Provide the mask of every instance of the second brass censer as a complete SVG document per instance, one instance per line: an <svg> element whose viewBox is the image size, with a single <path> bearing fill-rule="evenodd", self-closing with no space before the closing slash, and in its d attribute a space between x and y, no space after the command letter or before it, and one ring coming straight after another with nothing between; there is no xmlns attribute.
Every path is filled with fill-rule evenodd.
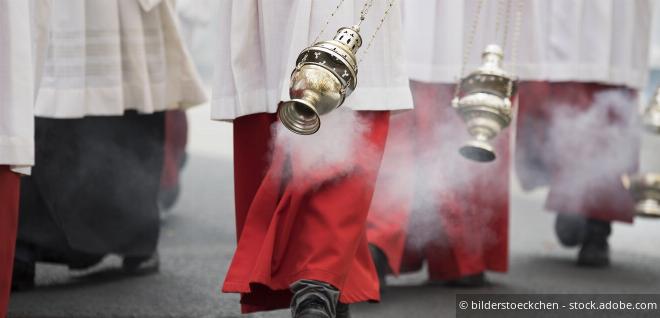
<svg viewBox="0 0 660 318"><path fill-rule="evenodd" d="M505 8L500 0L498 4L498 15L496 20L495 33L496 37L500 35L500 22L505 21L503 32L501 32L503 45L491 44L486 47L483 52L481 65L467 76L461 78L456 87L452 105L465 123L472 139L466 142L459 150L460 154L470 160L481 162L490 162L496 160L496 154L491 142L501 131L508 127L512 119L512 101L517 89L517 80L512 74L504 70L503 66L504 54L503 46L507 41L509 17L513 0L507 0ZM464 52L462 69L466 65L469 57L479 21L481 9L484 4L484 0L478 0L471 32L468 35ZM523 2L519 0L517 10L512 52L515 54L520 24L521 7ZM515 55L513 60L515 66Z"/></svg>
<svg viewBox="0 0 660 318"><path fill-rule="evenodd" d="M490 142L495 136L511 123L512 104L511 99L516 90L516 80L502 68L503 52L500 46L493 44L486 47L482 55L483 62L479 68L460 81L456 96L452 102L452 106L456 109L467 126L468 132L474 138L459 149L460 153L466 158L480 162L494 161L496 157L494 149Z"/></svg>

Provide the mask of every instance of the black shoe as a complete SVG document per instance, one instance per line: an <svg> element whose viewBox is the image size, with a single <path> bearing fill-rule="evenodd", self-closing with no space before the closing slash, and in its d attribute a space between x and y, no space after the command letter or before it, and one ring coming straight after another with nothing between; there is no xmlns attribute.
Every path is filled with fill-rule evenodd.
<svg viewBox="0 0 660 318"><path fill-rule="evenodd" d="M291 285L291 289L294 294L292 298L291 307L292 318L333 318L337 317L339 291L330 285L319 281L307 280L300 280ZM347 307L345 312L348 312Z"/></svg>
<svg viewBox="0 0 660 318"><path fill-rule="evenodd" d="M589 267L607 267L610 263L608 238L611 232L611 226L610 222L591 219L587 221L586 234L582 247L578 255L578 265Z"/></svg>
<svg viewBox="0 0 660 318"><path fill-rule="evenodd" d="M584 240L586 229L586 218L580 215L576 214L559 213L556 218L555 225L555 232L561 244L566 247L575 247L582 243Z"/></svg>
<svg viewBox="0 0 660 318"><path fill-rule="evenodd" d="M469 288L474 288L481 287L485 286L487 282L486 277L484 272L477 274L466 276L453 280L447 281L447 285L452 287Z"/></svg>
<svg viewBox="0 0 660 318"><path fill-rule="evenodd" d="M123 258L122 268L125 273L131 275L143 275L155 273L159 271L159 256L157 252L149 256L131 256Z"/></svg>
<svg viewBox="0 0 660 318"><path fill-rule="evenodd" d="M77 255L76 257L69 259L67 266L71 270L85 270L90 268L100 263L104 256L92 255Z"/></svg>
<svg viewBox="0 0 660 318"><path fill-rule="evenodd" d="M381 292L387 287L386 277L390 272L389 266L386 255L376 246L372 244L369 244L369 248L373 261L375 265L379 281L380 288Z"/></svg>
<svg viewBox="0 0 660 318"><path fill-rule="evenodd" d="M14 260L12 276L11 291L16 292L31 290L35 287L35 263L31 263L25 262L18 260Z"/></svg>
<svg viewBox="0 0 660 318"><path fill-rule="evenodd" d="M337 304L336 313L336 318L349 318L351 317L350 313L350 309L348 304L339 303Z"/></svg>

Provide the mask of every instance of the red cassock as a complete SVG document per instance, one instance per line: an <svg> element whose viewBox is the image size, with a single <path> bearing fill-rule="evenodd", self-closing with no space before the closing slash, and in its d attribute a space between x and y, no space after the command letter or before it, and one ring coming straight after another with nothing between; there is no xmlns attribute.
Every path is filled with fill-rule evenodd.
<svg viewBox="0 0 660 318"><path fill-rule="evenodd" d="M550 186L545 206L549 210L562 213L576 213L600 220L632 222L634 203L621 182L621 174L637 171L639 140L635 133L634 116L636 110L635 91L624 87L589 83L567 82L552 83L548 82L524 82L520 84L519 95L520 106L518 111L516 141L516 170L523 188L528 190L540 186Z"/></svg>
<svg viewBox="0 0 660 318"><path fill-rule="evenodd" d="M0 165L0 318L6 315L11 287L12 270L13 264L18 222L18 211L19 193L20 177L16 174L10 171L8 166Z"/></svg>
<svg viewBox="0 0 660 318"><path fill-rule="evenodd" d="M412 82L411 87L415 105L414 111L392 116L390 132L368 220L368 240L386 254L391 269L396 274L420 269L424 260L428 262L429 277L433 280L450 280L486 271L506 271L508 266L509 152L509 128L494 140L497 158L494 163L474 163L460 156L458 149L469 138L465 126L454 109L450 107L454 91L454 85L432 84Z"/></svg>
<svg viewBox="0 0 660 318"><path fill-rule="evenodd" d="M291 296L288 286L300 279L318 280L329 283L340 289L340 302L349 303L379 300L378 279L369 253L366 235L366 220L385 143L389 124L389 112L358 112L358 117L369 127L357 135L367 143L362 149L356 149L349 159L338 164L325 166L311 173L302 168L300 159L279 144L274 147L272 127L276 120L275 114L257 114L237 118L234 122L234 161L236 216L238 245L224 283L223 292L240 292L243 313L289 307Z"/></svg>

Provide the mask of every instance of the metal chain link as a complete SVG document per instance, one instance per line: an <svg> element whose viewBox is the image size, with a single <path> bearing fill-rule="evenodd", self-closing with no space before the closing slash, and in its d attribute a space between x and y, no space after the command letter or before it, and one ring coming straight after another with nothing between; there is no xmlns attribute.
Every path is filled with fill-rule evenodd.
<svg viewBox="0 0 660 318"><path fill-rule="evenodd" d="M458 82L455 86L454 98L458 97L460 90L460 81L464 76L466 66L468 62L478 27L480 14L483 6L484 0L479 0L476 7L475 12L474 18L472 22L471 28L468 34L467 42L465 44L463 48L463 57Z"/></svg>
<svg viewBox="0 0 660 318"><path fill-rule="evenodd" d="M365 56L366 56L383 24L390 12L393 7L396 0L390 0L386 9L381 19L379 24L374 32L371 37L366 48L361 51L361 57L358 63L360 63ZM311 44L317 43L321 36L323 35L329 24L341 7L345 0L340 0L336 7L330 15L314 40ZM363 7L360 12L360 20L357 25L359 27L364 22L369 11L374 4L375 0L365 0Z"/></svg>
<svg viewBox="0 0 660 318"><path fill-rule="evenodd" d="M522 13L524 6L524 0L517 0L517 8L515 14L515 20L513 36L512 51L512 71L514 75L516 74L515 69L517 64L518 52L518 46L520 35L521 29L521 25Z"/></svg>
<svg viewBox="0 0 660 318"><path fill-rule="evenodd" d="M507 45L508 39L509 27L511 16L511 4L512 0L507 0L506 5L505 13L505 17L504 28L502 38L502 49L504 53Z"/></svg>
<svg viewBox="0 0 660 318"><path fill-rule="evenodd" d="M511 73L516 77L516 70L518 54L518 44L520 35L521 21L522 13L524 5L524 0L517 0L517 8L515 13L515 17L513 37L512 50L511 54L512 58L511 69ZM507 95L511 96L513 85L511 84L508 90L508 94Z"/></svg>
<svg viewBox="0 0 660 318"><path fill-rule="evenodd" d="M495 25L495 38L497 38L499 34L500 30L500 26L502 22L504 19L503 14L504 16L503 9L504 7L503 2L508 0L498 0L496 9L497 9Z"/></svg>
<svg viewBox="0 0 660 318"><path fill-rule="evenodd" d="M345 0L340 0L333 12L330 15L326 20L325 24L323 26L316 37L312 43L312 44L317 43L320 38L323 34L331 21L339 10Z"/></svg>
<svg viewBox="0 0 660 318"><path fill-rule="evenodd" d="M396 0L390 0L386 9L381 19L379 24L374 32L371 37L366 48L362 50L360 58L358 62L358 64L360 64L369 51L376 37L383 25L389 13L394 6Z"/></svg>
<svg viewBox="0 0 660 318"><path fill-rule="evenodd" d="M365 2L361 11L360 12L360 20L357 25L358 25L358 27L362 25L363 22L366 18L366 16L370 8L373 6L374 0L365 0Z"/></svg>

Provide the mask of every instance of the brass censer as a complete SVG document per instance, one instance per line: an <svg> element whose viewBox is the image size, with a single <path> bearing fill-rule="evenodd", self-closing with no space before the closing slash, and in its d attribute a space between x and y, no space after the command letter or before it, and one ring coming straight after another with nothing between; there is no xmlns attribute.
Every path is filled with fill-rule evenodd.
<svg viewBox="0 0 660 318"><path fill-rule="evenodd" d="M630 176L626 174L622 176L622 181L624 186L630 193L635 201L635 211L638 216L660 218L660 173L640 173ZM646 130L654 134L660 134L660 88L659 86L649 104L644 111L642 118L643 125Z"/></svg>
<svg viewBox="0 0 660 318"><path fill-rule="evenodd" d="M489 162L495 160L496 156L494 149L490 142L500 132L510 124L512 116L512 96L516 94L517 84L516 79L502 68L503 50L499 45L492 44L487 46L482 55L482 65L475 71L460 80L452 104L466 124L469 133L473 138L460 148L459 152L468 159L480 162Z"/></svg>
<svg viewBox="0 0 660 318"><path fill-rule="evenodd" d="M295 68L290 77L289 95L291 99L280 104L278 111L278 116L283 125L295 133L303 135L311 135L319 130L321 123L320 116L324 115L341 106L345 100L356 88L357 82L358 64L362 62L356 58L357 51L362 46L363 42L360 32L360 28L375 0L365 0L360 15L360 21L352 27L343 27L339 29L333 39L328 41L317 41L330 21L336 14L345 0L339 0L338 4L315 39L314 44L306 48L298 55ZM362 53L362 57L366 55L391 10L395 7L396 0L389 0L379 23Z"/></svg>
<svg viewBox="0 0 660 318"><path fill-rule="evenodd" d="M354 90L357 84L357 65L356 54L362 43L362 39L359 33L360 29L358 25L351 27L341 27L332 40L318 42L304 49L297 58L296 66L291 75L289 92L291 100L283 102L278 109L278 116L283 125L293 132L303 135L311 135L318 131L321 125L320 116L326 114L342 105L344 101Z"/></svg>

